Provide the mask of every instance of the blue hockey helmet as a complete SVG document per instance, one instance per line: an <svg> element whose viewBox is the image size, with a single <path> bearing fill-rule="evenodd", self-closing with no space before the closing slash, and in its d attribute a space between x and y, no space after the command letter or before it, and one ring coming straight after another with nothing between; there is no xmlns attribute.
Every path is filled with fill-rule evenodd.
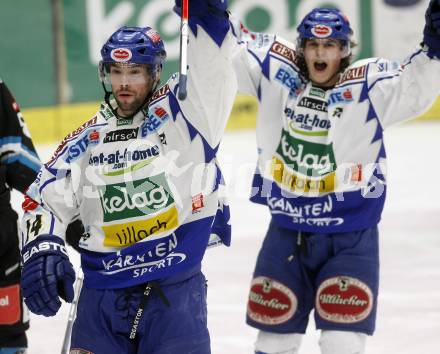
<svg viewBox="0 0 440 354"><path fill-rule="evenodd" d="M166 52L160 36L156 31L149 27L130 27L124 26L113 33L101 49L102 62L105 64L110 63L142 64L155 65L162 65L166 57Z"/></svg>
<svg viewBox="0 0 440 354"><path fill-rule="evenodd" d="M124 26L113 33L103 46L101 50L101 60L99 64L99 77L105 93L105 100L116 114L111 105L109 100L112 93L112 84L132 83L137 84L147 84L145 76L135 72L126 75L117 73L111 75L111 66L116 65L122 67L144 66L149 75L153 80L153 85L149 93L133 115L139 111L148 101L153 94L159 84L162 65L166 58L166 53L163 42L159 34L155 30L150 27L132 27Z"/></svg>
<svg viewBox="0 0 440 354"><path fill-rule="evenodd" d="M315 8L306 15L298 26L297 29L299 35L298 42L302 44L305 39L317 38L315 39L334 39L341 40L345 48L347 49L346 56L351 55L350 44L351 38L353 34L353 30L351 29L349 21L345 15L340 10L332 8Z"/></svg>

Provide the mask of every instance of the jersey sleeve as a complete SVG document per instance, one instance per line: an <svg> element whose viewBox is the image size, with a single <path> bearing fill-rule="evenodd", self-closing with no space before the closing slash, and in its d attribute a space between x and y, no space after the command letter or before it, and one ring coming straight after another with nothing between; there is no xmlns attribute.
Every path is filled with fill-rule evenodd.
<svg viewBox="0 0 440 354"><path fill-rule="evenodd" d="M25 199L22 206L24 213L21 223L22 239L23 246L41 235L48 235L57 236L64 239L67 225L78 216L79 212L72 179L72 175L81 173L72 169L71 164L66 161L69 144L63 141L59 146L50 160L43 165L37 177L26 192Z"/></svg>
<svg viewBox="0 0 440 354"><path fill-rule="evenodd" d="M9 186L23 193L36 177L41 165L38 155L35 149L18 104L5 83L0 80L0 164L6 167L6 180Z"/></svg>
<svg viewBox="0 0 440 354"><path fill-rule="evenodd" d="M189 22L188 67L187 96L186 100L179 100L179 105L185 117L203 136L212 147L218 146L233 104L237 89L235 76L232 66L231 55L233 47L228 18L226 12L211 13L204 8L205 1L196 0L189 2ZM170 87L176 95L178 90L177 75L170 82Z"/></svg>
<svg viewBox="0 0 440 354"><path fill-rule="evenodd" d="M440 92L440 61L436 59L432 59L428 57L425 50L419 49L414 53L401 65L397 63L386 60L380 59L368 66L368 97L377 116L383 128L385 128L393 124L414 118L425 112L433 103Z"/></svg>
<svg viewBox="0 0 440 354"><path fill-rule="evenodd" d="M264 76L269 77L270 50L275 40L275 36L270 34L256 33L249 31L235 15L231 14L230 19L231 26L235 40L235 48L233 60L234 69L237 77L238 85L238 92L250 95L259 98L260 86L261 81Z"/></svg>

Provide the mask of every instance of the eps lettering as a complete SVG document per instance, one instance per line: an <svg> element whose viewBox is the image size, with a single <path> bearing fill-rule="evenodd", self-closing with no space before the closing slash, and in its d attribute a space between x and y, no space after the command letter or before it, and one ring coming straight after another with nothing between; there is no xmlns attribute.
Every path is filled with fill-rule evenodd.
<svg viewBox="0 0 440 354"><path fill-rule="evenodd" d="M275 75L275 80L281 83L285 86L290 89L290 91L289 96L293 97L297 97L298 94L301 88L301 83L299 79L294 71L287 67L282 67L281 66Z"/></svg>

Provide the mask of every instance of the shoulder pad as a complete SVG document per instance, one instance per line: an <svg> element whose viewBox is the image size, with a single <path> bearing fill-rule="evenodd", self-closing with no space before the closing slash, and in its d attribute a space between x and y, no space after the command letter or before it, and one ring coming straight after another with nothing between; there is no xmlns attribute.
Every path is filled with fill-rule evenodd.
<svg viewBox="0 0 440 354"><path fill-rule="evenodd" d="M296 56L295 46L291 43L287 41L280 37L275 37L274 41L270 49L271 54L273 54L276 56L284 58L293 63L295 62Z"/></svg>
<svg viewBox="0 0 440 354"><path fill-rule="evenodd" d="M81 125L81 126L74 130L65 137L63 141L69 141L71 140L80 134L86 129L98 123L98 116L96 115L90 119Z"/></svg>
<svg viewBox="0 0 440 354"><path fill-rule="evenodd" d="M350 81L356 82L363 81L366 77L367 72L367 68L369 64L374 62L377 59L371 58L369 59L361 60L357 61L349 66L342 74L337 84L338 85L343 84L341 83L352 82Z"/></svg>
<svg viewBox="0 0 440 354"><path fill-rule="evenodd" d="M169 84L167 83L161 87L155 91L155 92L151 98L150 101L150 103L154 101L158 100L163 97L167 95L170 90Z"/></svg>
<svg viewBox="0 0 440 354"><path fill-rule="evenodd" d="M98 122L98 117L96 114L95 116L91 118L91 119L84 123L78 128L72 131L72 132L65 136L65 137L58 146L51 158L50 158L48 162L45 163L46 167L49 167L54 164L54 163L58 158L67 145L68 146L70 145L68 144L72 141L88 128L94 125Z"/></svg>

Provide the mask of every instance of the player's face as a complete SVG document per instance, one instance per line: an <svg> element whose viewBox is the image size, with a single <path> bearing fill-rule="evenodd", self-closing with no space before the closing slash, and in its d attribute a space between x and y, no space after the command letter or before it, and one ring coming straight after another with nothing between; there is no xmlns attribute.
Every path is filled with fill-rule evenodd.
<svg viewBox="0 0 440 354"><path fill-rule="evenodd" d="M304 48L304 55L309 75L310 80L317 85L323 87L331 87L335 85L338 80L341 61L343 54L343 49L340 41L333 39L307 39Z"/></svg>
<svg viewBox="0 0 440 354"><path fill-rule="evenodd" d="M112 91L118 105L117 112L120 117L127 117L133 115L141 106L151 91L155 80L144 65L136 65L138 64L125 65L115 64L110 66L110 70L109 75L112 87Z"/></svg>

